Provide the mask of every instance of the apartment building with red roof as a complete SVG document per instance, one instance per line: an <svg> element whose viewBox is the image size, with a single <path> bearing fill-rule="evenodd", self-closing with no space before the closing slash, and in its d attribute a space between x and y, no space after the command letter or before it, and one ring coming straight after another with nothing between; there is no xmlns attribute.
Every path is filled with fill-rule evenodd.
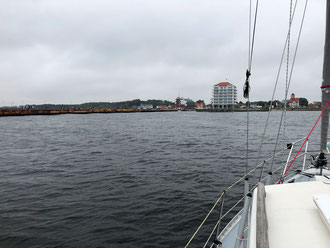
<svg viewBox="0 0 330 248"><path fill-rule="evenodd" d="M214 85L213 88L213 96L211 100L212 104L212 108L220 109L229 108L234 108L236 104L237 100L237 87L232 84L228 82L221 82L219 83Z"/></svg>

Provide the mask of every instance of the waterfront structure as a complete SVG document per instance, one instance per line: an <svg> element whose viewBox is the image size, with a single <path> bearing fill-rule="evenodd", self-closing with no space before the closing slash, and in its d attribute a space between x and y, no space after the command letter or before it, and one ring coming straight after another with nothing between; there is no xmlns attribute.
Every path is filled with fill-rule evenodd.
<svg viewBox="0 0 330 248"><path fill-rule="evenodd" d="M166 110L167 108L167 106L165 105L157 105L156 108L158 110Z"/></svg>
<svg viewBox="0 0 330 248"><path fill-rule="evenodd" d="M283 108L284 106L284 105L281 101L277 100L274 100L272 106L273 104L272 108Z"/></svg>
<svg viewBox="0 0 330 248"><path fill-rule="evenodd" d="M288 104L290 108L291 107L292 108L299 107L299 98L296 98L294 92L293 94L292 92L291 97Z"/></svg>
<svg viewBox="0 0 330 248"><path fill-rule="evenodd" d="M153 109L153 105L151 104L139 104L141 105L136 108L143 110L152 109Z"/></svg>
<svg viewBox="0 0 330 248"><path fill-rule="evenodd" d="M189 110L195 109L195 102L192 100L188 98L177 97L175 103L175 107L178 109L191 109Z"/></svg>
<svg viewBox="0 0 330 248"><path fill-rule="evenodd" d="M179 109L184 109L186 105L186 100L185 102L184 98L180 97L177 97L175 103L175 107Z"/></svg>
<svg viewBox="0 0 330 248"><path fill-rule="evenodd" d="M236 104L237 100L237 90L236 86L233 85L228 82L221 82L213 86L212 108L220 109L220 108L224 109L225 108L234 108Z"/></svg>
<svg viewBox="0 0 330 248"><path fill-rule="evenodd" d="M196 103L195 105L197 110L198 109L205 109L205 105L204 102L200 102L202 103Z"/></svg>

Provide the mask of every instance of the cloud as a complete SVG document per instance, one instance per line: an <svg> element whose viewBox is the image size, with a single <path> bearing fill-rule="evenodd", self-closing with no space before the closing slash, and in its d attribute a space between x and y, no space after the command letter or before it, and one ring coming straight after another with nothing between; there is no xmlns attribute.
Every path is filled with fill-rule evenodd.
<svg viewBox="0 0 330 248"><path fill-rule="evenodd" d="M137 98L146 99L153 98L173 100L177 95L210 101L212 85L220 81L228 80L238 87L240 100L247 65L248 31L248 0L222 1L208 0L203 2L195 0L168 1L126 0L117 1L101 0L71 0L27 1L14 0L3 3L0 12L2 23L0 27L0 80L2 105L12 102L16 104L39 103L79 103L89 101L117 101ZM287 30L289 7L285 0L284 1L260 2L251 81L252 88L251 100L266 100L270 98ZM311 100L319 100L323 54L325 1L312 1L309 5L290 92L295 92L297 96L305 97ZM300 2L292 29L291 51L293 51L301 16L303 6ZM284 99L283 90L278 90L277 99ZM279 86L283 89L285 82L283 73Z"/></svg>

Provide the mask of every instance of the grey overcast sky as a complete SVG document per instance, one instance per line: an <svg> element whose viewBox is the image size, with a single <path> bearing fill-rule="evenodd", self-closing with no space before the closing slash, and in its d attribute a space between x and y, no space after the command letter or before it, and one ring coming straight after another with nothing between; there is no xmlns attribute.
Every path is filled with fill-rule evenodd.
<svg viewBox="0 0 330 248"><path fill-rule="evenodd" d="M143 100L152 99L165 99L173 101L178 95L195 100L202 99L209 103L211 98L212 86L220 81L229 81L238 87L238 100L243 100L242 91L247 64L248 44L248 20L249 0L68 0L11 0L2 1L0 11L0 105L10 105L52 103L80 103L92 101L119 101L139 98ZM251 83L251 100L270 100L288 27L290 0L260 0ZM325 0L309 1L303 30L289 93L294 92L297 97L304 97L311 101L319 101L322 76L325 18ZM304 0L299 0L292 29L291 50L293 52L302 15ZM284 100L285 71L283 71L279 83L276 99Z"/></svg>

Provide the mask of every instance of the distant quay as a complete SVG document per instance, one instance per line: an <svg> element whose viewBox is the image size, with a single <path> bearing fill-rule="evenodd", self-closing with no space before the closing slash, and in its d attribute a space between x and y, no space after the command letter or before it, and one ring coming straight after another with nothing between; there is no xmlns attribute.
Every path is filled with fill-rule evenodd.
<svg viewBox="0 0 330 248"><path fill-rule="evenodd" d="M102 113L106 114L115 113L123 113L152 112L165 112L178 111L176 110L169 110L147 109L100 109L78 110L71 110L73 109L65 110L48 110L42 109L44 110L27 109L21 110L23 109L1 109L0 112L0 117L15 116L20 116L41 115L50 115L71 114L91 114Z"/></svg>
<svg viewBox="0 0 330 248"><path fill-rule="evenodd" d="M181 111L180 109L99 109L77 110L72 109L62 110L36 109L0 109L0 117L20 116L43 115L50 115L73 114L99 114L122 113L136 113L143 112L141 113L156 112L172 112ZM210 109L198 109L194 110L192 109L188 110L184 109L182 111L210 112L216 113L217 112L247 112L247 109L233 108L235 109L214 109L208 108ZM320 111L320 108L287 108L287 111ZM269 108L252 108L248 110L251 112L267 112ZM284 108L275 108L271 111L282 111Z"/></svg>
<svg viewBox="0 0 330 248"><path fill-rule="evenodd" d="M246 108L242 109L238 108L230 109L214 109L211 108L207 109L196 109L196 112L247 112L247 110ZM285 110L290 111L319 111L322 109L320 108L288 108ZM269 111L269 108L250 108L249 111L252 112L265 112ZM273 108L272 111L281 111L284 109L282 108Z"/></svg>

